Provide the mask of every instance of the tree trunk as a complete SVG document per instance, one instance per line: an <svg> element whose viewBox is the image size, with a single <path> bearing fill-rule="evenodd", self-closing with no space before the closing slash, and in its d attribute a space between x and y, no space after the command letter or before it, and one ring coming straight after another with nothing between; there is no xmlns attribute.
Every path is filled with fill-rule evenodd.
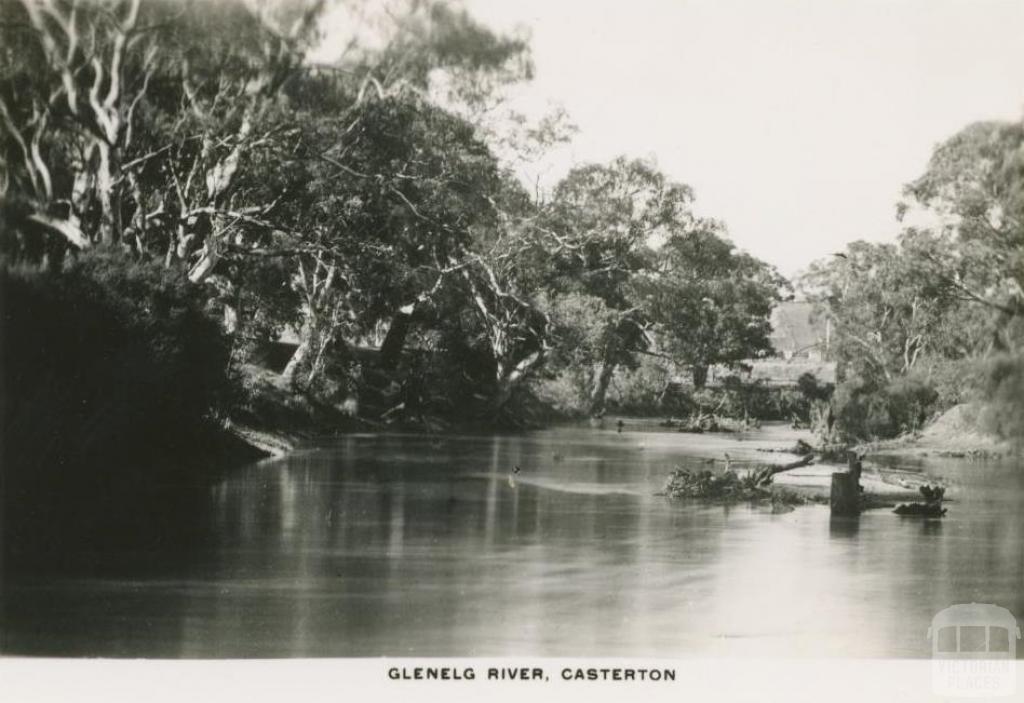
<svg viewBox="0 0 1024 703"><path fill-rule="evenodd" d="M859 485L851 474L843 472L832 473L831 479L830 506L832 515L851 516L858 515L860 511L860 500Z"/></svg>
<svg viewBox="0 0 1024 703"><path fill-rule="evenodd" d="M501 411L511 398L514 387L513 382L507 378L498 378L496 390L491 399L490 403L492 413L495 415Z"/></svg>
<svg viewBox="0 0 1024 703"><path fill-rule="evenodd" d="M398 365L412 321L412 314L399 310L393 318L379 352L379 366L386 370L392 370Z"/></svg>
<svg viewBox="0 0 1024 703"><path fill-rule="evenodd" d="M694 365L692 368L692 376L695 389L703 389L706 385L709 369L707 365Z"/></svg>
<svg viewBox="0 0 1024 703"><path fill-rule="evenodd" d="M589 401L589 413L591 417L597 417L604 413L606 398L606 394L615 370L616 366L614 362L605 361L601 366L600 370L596 376L590 396Z"/></svg>
<svg viewBox="0 0 1024 703"><path fill-rule="evenodd" d="M832 515L853 516L860 514L861 504L861 487L859 482L862 468L860 458L856 454L851 452L849 456L849 471L833 473L831 478L830 506Z"/></svg>
<svg viewBox="0 0 1024 703"><path fill-rule="evenodd" d="M213 237L216 236L212 233L206 237L203 250L201 249L200 258L192 267L188 273L189 280L193 283L201 283L212 274L215 267L219 260L219 242Z"/></svg>
<svg viewBox="0 0 1024 703"><path fill-rule="evenodd" d="M517 384L531 373L537 367L541 364L544 358L544 349L531 353L510 368L503 362L498 363L495 392L491 399L491 408L494 413L499 412L510 399Z"/></svg>
<svg viewBox="0 0 1024 703"><path fill-rule="evenodd" d="M234 335L238 329L238 310L232 303L225 303L223 313L223 323L224 331L229 335Z"/></svg>
<svg viewBox="0 0 1024 703"><path fill-rule="evenodd" d="M335 331L331 329L322 331L316 335L315 344L311 344L311 349L314 353L306 383L307 388L314 389L316 382L323 373L326 366L327 356L329 349L335 341Z"/></svg>
<svg viewBox="0 0 1024 703"><path fill-rule="evenodd" d="M100 238L103 244L113 244L120 240L121 232L121 219L120 206L115 191L115 175L118 171L117 152L106 143L99 139L97 149L99 161L97 169L96 182L96 190L101 209L100 230Z"/></svg>
<svg viewBox="0 0 1024 703"><path fill-rule="evenodd" d="M315 321L312 315L307 312L299 336L299 344L282 373L283 380L290 386L294 386L299 372L305 364L310 355L314 351L315 337Z"/></svg>

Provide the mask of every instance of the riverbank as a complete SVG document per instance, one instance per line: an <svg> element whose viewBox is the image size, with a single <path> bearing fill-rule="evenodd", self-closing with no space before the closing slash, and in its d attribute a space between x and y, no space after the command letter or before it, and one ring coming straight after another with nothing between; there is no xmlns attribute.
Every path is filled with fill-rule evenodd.
<svg viewBox="0 0 1024 703"><path fill-rule="evenodd" d="M240 395L229 411L226 427L233 435L270 456L279 457L303 446L351 432L393 432L441 434L463 431L521 431L541 428L583 419L580 415L559 411L530 394L516 397L515 409L495 417L482 415L471 418L457 412L444 415L437 411L444 403L420 403L411 408L402 389L409 384L409 368L403 366L390 370L380 369L377 349L361 348L354 352L362 367L362 383L350 396L333 403L296 389L280 374L280 369L252 363L241 364L235 372Z"/></svg>
<svg viewBox="0 0 1024 703"><path fill-rule="evenodd" d="M906 434L894 439L865 443L855 449L870 456L909 457L926 457L930 456L977 459L993 459L1011 456L1019 452L1020 448L985 431L981 419L985 409L969 404L959 404L945 412L919 432Z"/></svg>
<svg viewBox="0 0 1024 703"><path fill-rule="evenodd" d="M445 434L479 428L453 423L440 418L395 419L390 422L347 414L353 407L336 407L317 402L289 388L278 373L261 367L246 365L242 370L249 401L233 413L228 429L240 439L268 456L282 457L300 447L355 431ZM754 430L720 433L723 442L743 437L744 452L733 450L732 469L741 473L758 466L786 464L799 459L801 454L789 451L799 443L814 444L811 431L794 429L786 422L768 422ZM861 481L869 508L895 507L898 503L919 500L918 487L932 482L919 474L895 471L872 462L872 457L894 453L895 443L868 447ZM773 504L828 503L832 473L845 470L846 464L830 458L816 458L812 464L776 474L770 488ZM626 431L655 432L669 435L680 434L675 428L667 429L659 418L608 416L588 423L597 431L617 428L621 420ZM716 472L726 467L725 452L704 451L698 454ZM582 423L584 419L550 415L536 429ZM914 445L905 444L900 447L909 453Z"/></svg>
<svg viewBox="0 0 1024 703"><path fill-rule="evenodd" d="M370 426L369 422L352 415L350 411L317 401L309 396L295 391L279 373L253 364L244 364L237 370L240 397L229 411L225 429L245 443L269 456L276 457L284 456L302 445L356 430L367 430Z"/></svg>

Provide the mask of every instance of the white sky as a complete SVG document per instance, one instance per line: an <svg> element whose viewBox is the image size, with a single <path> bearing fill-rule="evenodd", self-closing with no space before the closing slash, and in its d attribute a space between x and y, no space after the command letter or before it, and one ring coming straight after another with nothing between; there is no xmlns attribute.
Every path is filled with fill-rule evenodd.
<svg viewBox="0 0 1024 703"><path fill-rule="evenodd" d="M653 158L670 177L695 187L699 214L725 220L734 243L791 274L855 239L889 240L899 231L894 216L902 185L922 172L934 145L974 120L1017 119L1024 113L1024 0L464 0L472 14L496 29L529 28L537 76L515 99L520 108L539 112L553 102L564 106L581 131L570 146L556 153L542 170L549 185L575 163L607 160L621 154Z"/></svg>

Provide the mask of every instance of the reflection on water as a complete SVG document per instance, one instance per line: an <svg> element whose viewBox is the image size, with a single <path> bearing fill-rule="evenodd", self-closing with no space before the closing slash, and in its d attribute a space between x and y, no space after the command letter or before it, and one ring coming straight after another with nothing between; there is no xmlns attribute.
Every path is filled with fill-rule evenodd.
<svg viewBox="0 0 1024 703"><path fill-rule="evenodd" d="M654 495L674 465L706 466L697 454L756 457L749 445L722 437L559 429L522 436L458 437L440 441L414 436L351 436L327 448L257 465L232 475L173 517L193 527L145 550L123 548L90 554L92 569L58 576L10 576L4 588L4 652L55 655L225 657L425 655L852 656L928 657L927 627L935 612L955 602L992 602L1024 615L1024 470L981 463L932 463L926 468L955 480L949 514L943 522L908 519L877 510L853 520L830 520L827 508L815 505L779 515L747 506L721 507L675 504ZM523 471L510 482L509 471L517 464Z"/></svg>

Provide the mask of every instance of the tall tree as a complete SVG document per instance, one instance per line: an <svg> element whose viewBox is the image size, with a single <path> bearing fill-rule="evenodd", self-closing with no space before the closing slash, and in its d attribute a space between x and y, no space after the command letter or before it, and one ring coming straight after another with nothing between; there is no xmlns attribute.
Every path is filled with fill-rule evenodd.
<svg viewBox="0 0 1024 703"><path fill-rule="evenodd" d="M642 303L637 297L634 282L643 272L653 270L654 262L651 246L693 218L689 206L693 195L687 186L669 181L652 163L621 157L605 165L593 164L575 168L556 187L538 229L550 238L553 261L549 286L553 291L586 295L602 301L607 313L601 316L603 329L587 337L600 341L590 357L592 376L588 393L588 411L595 416L603 413L608 386L618 365L633 363L636 351L649 347L648 323Z"/></svg>
<svg viewBox="0 0 1024 703"><path fill-rule="evenodd" d="M927 228L937 241L919 238L916 254L923 266L962 299L997 313L1003 322L1024 316L1024 120L1012 123L983 122L970 125L937 147L924 174L905 188L909 201L899 204L900 217L915 206L924 209L936 226Z"/></svg>
<svg viewBox="0 0 1024 703"><path fill-rule="evenodd" d="M924 235L913 233L898 244L852 243L841 253L812 265L801 282L809 298L818 304L819 314L825 315L831 323L835 342L831 345L842 374L851 373L866 379L879 379L884 385L912 371L921 361L930 357L956 358L971 354L973 326L958 315L958 301L944 282L927 271L927 261L918 254L928 243ZM932 247L939 242L931 240Z"/></svg>
<svg viewBox="0 0 1024 703"><path fill-rule="evenodd" d="M211 272L226 223L243 221L249 213L231 203L231 187L245 150L260 139L253 131L262 111L275 99L283 83L301 61L301 53L314 28L320 3L283 3L229 2L218 5L130 0L4 0L3 64L0 68L0 125L3 129L5 199L20 201L26 223L63 236L73 248L86 248L97 242L121 242L141 253L150 246L145 234L156 224L176 226L179 235L176 250L182 258L193 249L200 251L189 276L198 281ZM157 184L143 182L163 176L176 198L163 197ZM195 148L181 152L181 141Z"/></svg>
<svg viewBox="0 0 1024 703"><path fill-rule="evenodd" d="M772 350L769 340L771 311L781 299L786 283L771 266L735 248L733 244L720 235L720 228L715 222L693 221L686 228L673 232L658 250L658 269L637 284L647 313L656 323L656 330L664 350L677 362L691 367L695 387L704 387L709 366L719 364L733 366L745 360L767 355Z"/></svg>

